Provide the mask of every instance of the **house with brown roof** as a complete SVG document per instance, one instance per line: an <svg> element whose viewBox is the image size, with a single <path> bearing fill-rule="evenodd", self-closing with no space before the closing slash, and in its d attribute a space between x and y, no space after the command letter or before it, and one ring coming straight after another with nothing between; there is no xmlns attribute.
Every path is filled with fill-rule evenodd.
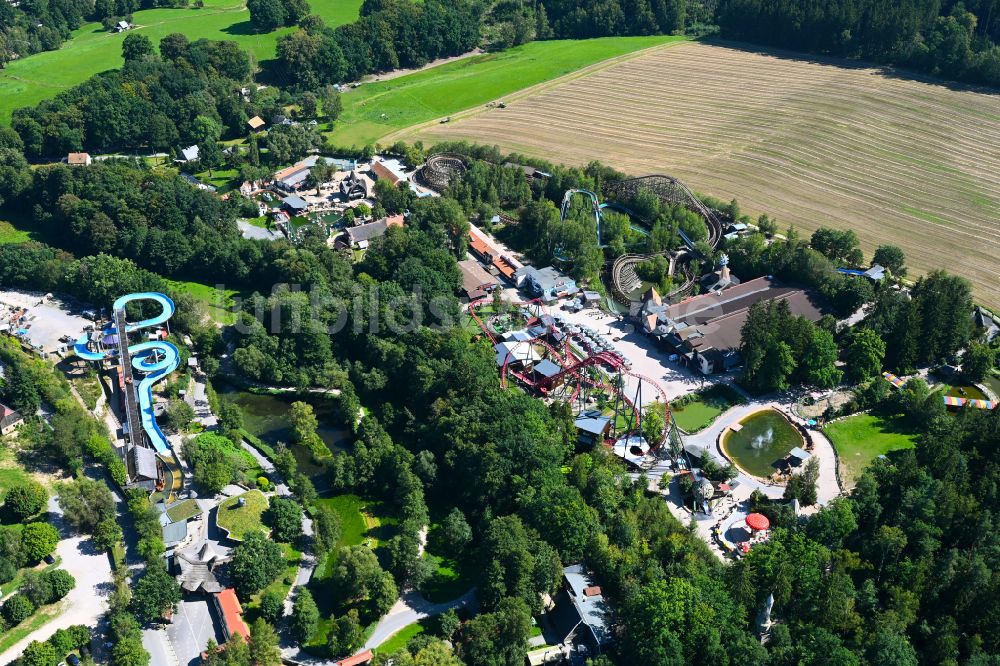
<svg viewBox="0 0 1000 666"><path fill-rule="evenodd" d="M472 258L458 262L458 266L462 276L462 293L465 299L470 302L484 298L494 289L499 286L498 281L477 261Z"/></svg>
<svg viewBox="0 0 1000 666"><path fill-rule="evenodd" d="M782 300L786 301L792 314L816 322L825 314L825 309L814 294L803 289L782 284L771 277L762 277L721 290L693 297L672 305L664 304L654 289L648 292L638 316L639 324L644 332L682 357L685 363L707 375L730 370L742 364L739 349L741 345L741 331L750 309L755 303Z"/></svg>
<svg viewBox="0 0 1000 666"><path fill-rule="evenodd" d="M259 130L265 126L266 122L259 116L255 116L246 122L252 131L256 131Z"/></svg>
<svg viewBox="0 0 1000 666"><path fill-rule="evenodd" d="M67 157L67 164L71 166L90 166L93 160L89 153L83 152L70 152Z"/></svg>
<svg viewBox="0 0 1000 666"><path fill-rule="evenodd" d="M16 411L0 403L0 435L5 436L12 432L18 427L24 423L23 417Z"/></svg>

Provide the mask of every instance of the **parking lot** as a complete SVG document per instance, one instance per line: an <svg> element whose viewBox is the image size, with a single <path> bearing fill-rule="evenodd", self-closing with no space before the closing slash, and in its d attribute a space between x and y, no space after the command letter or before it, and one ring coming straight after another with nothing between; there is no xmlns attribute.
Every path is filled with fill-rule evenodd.
<svg viewBox="0 0 1000 666"><path fill-rule="evenodd" d="M74 340L82 334L87 326L94 324L68 304L57 298L46 298L46 294L38 292L8 291L0 291L0 324L9 326L8 333L17 334L34 347L50 354L68 344L60 339L67 335Z"/></svg>

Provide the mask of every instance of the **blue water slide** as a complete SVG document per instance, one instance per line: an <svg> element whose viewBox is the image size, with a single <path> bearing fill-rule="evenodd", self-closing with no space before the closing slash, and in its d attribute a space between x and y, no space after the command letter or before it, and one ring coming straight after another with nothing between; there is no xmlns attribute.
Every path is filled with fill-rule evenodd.
<svg viewBox="0 0 1000 666"><path fill-rule="evenodd" d="M152 341L129 346L128 350L133 368L145 374L137 389L141 425L159 454L169 453L169 443L156 422L153 410L152 386L175 370L179 363L179 351L173 344L163 341ZM146 328L157 327L167 322L175 312L175 305L169 297L159 292L140 292L119 297L112 306L115 312L123 310L129 302L143 300L151 300L161 305L161 311L153 317L133 323L126 323L126 331L130 333ZM76 342L74 348L76 355L85 361L99 361L118 354L112 349L96 352L89 349L89 335L85 333ZM117 329L113 321L105 327L102 333L104 337L117 335Z"/></svg>
<svg viewBox="0 0 1000 666"><path fill-rule="evenodd" d="M89 334L85 333L75 341L74 350L77 356L86 361L99 361L104 359L108 356L108 352L95 352L90 350L88 345L89 341Z"/></svg>
<svg viewBox="0 0 1000 666"><path fill-rule="evenodd" d="M179 363L179 352L176 346L171 343L163 341L153 341L130 346L129 351L134 355L131 361L134 368L146 374L139 384L137 393L139 402L141 423L158 453L167 454L170 448L168 441L156 422L153 407L152 386L175 370Z"/></svg>
<svg viewBox="0 0 1000 666"><path fill-rule="evenodd" d="M143 328L154 327L164 323L172 317L175 311L175 305L172 299L161 293L155 292L142 292L125 295L119 298L113 303L113 310L117 311L125 308L128 303L140 300L151 300L161 305L161 312L157 315L148 319L128 324L126 328L127 332L132 332ZM105 330L105 334L113 334L117 332L112 322Z"/></svg>

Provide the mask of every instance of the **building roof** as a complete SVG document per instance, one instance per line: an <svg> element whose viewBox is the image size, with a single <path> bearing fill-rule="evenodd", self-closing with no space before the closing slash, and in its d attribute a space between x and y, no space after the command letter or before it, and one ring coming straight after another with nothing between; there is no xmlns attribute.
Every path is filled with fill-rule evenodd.
<svg viewBox="0 0 1000 666"><path fill-rule="evenodd" d="M247 123L251 129L255 130L259 129L267 123L259 116L255 116L248 120Z"/></svg>
<svg viewBox="0 0 1000 666"><path fill-rule="evenodd" d="M483 237L474 230L470 228L469 233L469 241L470 247L475 253L484 258L493 257L493 252L489 245Z"/></svg>
<svg viewBox="0 0 1000 666"><path fill-rule="evenodd" d="M599 645L603 645L610 639L609 622L610 608L594 581L580 563L564 568L564 578L569 588L569 596L581 620L590 630L594 638Z"/></svg>
<svg viewBox="0 0 1000 666"><path fill-rule="evenodd" d="M763 277L731 287L720 292L714 292L688 299L677 304L662 308L646 304L643 319L646 328L654 331L652 314L679 343L701 354L711 351L721 356L737 350L741 343L741 330L752 305L760 301L783 300L787 302L792 315L802 316L814 322L823 317L824 311L813 295L798 288L782 285L771 277ZM654 329L659 332L661 325Z"/></svg>
<svg viewBox="0 0 1000 666"><path fill-rule="evenodd" d="M6 405L0 404L0 429L6 428L23 422L23 417L16 411Z"/></svg>
<svg viewBox="0 0 1000 666"><path fill-rule="evenodd" d="M389 227L385 219L372 222L345 229L352 244L356 245L384 235Z"/></svg>
<svg viewBox="0 0 1000 666"><path fill-rule="evenodd" d="M175 553L174 561L180 571L176 578L182 589L187 592L193 592L202 591L208 593L214 593L222 591L223 587L217 579L212 569L213 561L221 558L216 554L210 559L203 559L197 554L189 552Z"/></svg>
<svg viewBox="0 0 1000 666"><path fill-rule="evenodd" d="M812 454L806 451L800 447L796 446L791 449L788 454L789 457L797 459L801 461L805 461L810 458Z"/></svg>
<svg viewBox="0 0 1000 666"><path fill-rule="evenodd" d="M575 419L574 424L577 429L583 432L594 435L603 435L611 421L610 417L603 415L598 411L594 410L583 413Z"/></svg>
<svg viewBox="0 0 1000 666"><path fill-rule="evenodd" d="M307 201L296 195L291 195L282 199L282 204L285 206L294 210L306 210L308 207Z"/></svg>
<svg viewBox="0 0 1000 666"><path fill-rule="evenodd" d="M495 346L497 366L502 366L506 363L531 362L538 360L538 355L530 344L515 342L502 342Z"/></svg>
<svg viewBox="0 0 1000 666"><path fill-rule="evenodd" d="M372 650L367 650L358 654L340 661L336 662L336 666L359 666L363 664L366 664L372 660L374 656Z"/></svg>
<svg viewBox="0 0 1000 666"><path fill-rule="evenodd" d="M68 165L85 165L89 163L91 159L90 153L82 152L72 152L68 154L67 161Z"/></svg>
<svg viewBox="0 0 1000 666"><path fill-rule="evenodd" d="M169 547L183 541L187 535L187 519L180 521L169 523L161 527L161 533L165 546Z"/></svg>
<svg viewBox="0 0 1000 666"><path fill-rule="evenodd" d="M534 365L532 369L536 373L545 377L553 377L559 374L563 370L560 366L548 359L544 359Z"/></svg>
<svg viewBox="0 0 1000 666"><path fill-rule="evenodd" d="M378 159L372 162L372 172L380 179L385 179L390 181L394 185L408 180L403 165L399 160L393 159Z"/></svg>
<svg viewBox="0 0 1000 666"><path fill-rule="evenodd" d="M156 452L152 449L141 446L135 446L132 450L136 474L141 477L154 480L158 478Z"/></svg>
<svg viewBox="0 0 1000 666"><path fill-rule="evenodd" d="M462 289L470 299L476 298L485 295L487 289L498 284L496 280L478 261L471 259L461 261L457 263L462 277Z"/></svg>
<svg viewBox="0 0 1000 666"><path fill-rule="evenodd" d="M250 637L249 629L242 617L243 611L237 596L233 588L226 588L215 594L223 616L223 620L227 627L230 635L239 634L248 641Z"/></svg>
<svg viewBox="0 0 1000 666"><path fill-rule="evenodd" d="M198 159L199 155L199 148L196 144L188 147L181 150L182 158L183 156L184 161L193 161Z"/></svg>

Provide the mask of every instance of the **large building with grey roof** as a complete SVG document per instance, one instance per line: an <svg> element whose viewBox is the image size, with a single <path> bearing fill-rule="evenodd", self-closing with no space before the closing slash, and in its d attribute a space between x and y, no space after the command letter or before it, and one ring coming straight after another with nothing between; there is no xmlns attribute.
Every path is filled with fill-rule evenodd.
<svg viewBox="0 0 1000 666"><path fill-rule="evenodd" d="M742 364L739 349L741 345L741 331L751 306L759 302L782 300L788 303L791 313L816 323L826 312L815 295L803 289L782 284L772 277L762 277L718 291L690 298L673 305L665 304L653 288L647 292L639 315L639 324L644 332L679 355L685 363L706 375L730 370Z"/></svg>

